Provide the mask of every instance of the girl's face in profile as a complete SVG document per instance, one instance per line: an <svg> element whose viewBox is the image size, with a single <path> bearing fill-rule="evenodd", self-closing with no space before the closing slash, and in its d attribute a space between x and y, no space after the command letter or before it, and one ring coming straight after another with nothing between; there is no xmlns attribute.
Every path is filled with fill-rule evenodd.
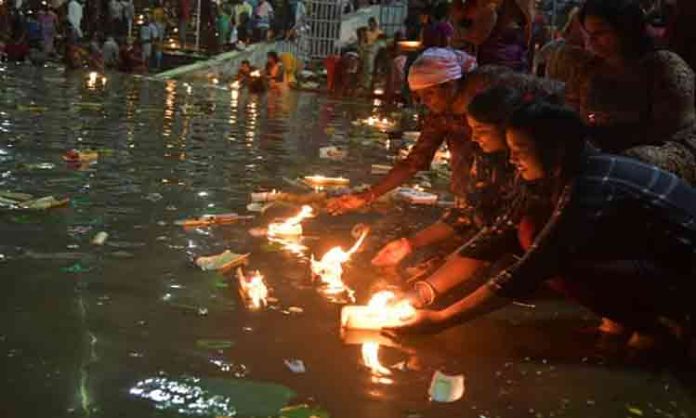
<svg viewBox="0 0 696 418"><path fill-rule="evenodd" d="M529 135L524 132L514 129L508 129L505 134L510 155L510 161L516 168L518 172L525 181L534 181L544 178L546 175L536 144Z"/></svg>

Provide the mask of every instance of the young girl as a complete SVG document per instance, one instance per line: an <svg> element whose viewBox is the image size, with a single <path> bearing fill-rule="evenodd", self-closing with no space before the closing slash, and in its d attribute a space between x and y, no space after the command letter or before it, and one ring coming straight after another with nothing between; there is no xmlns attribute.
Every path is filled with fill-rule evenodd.
<svg viewBox="0 0 696 418"><path fill-rule="evenodd" d="M694 307L689 298L693 289L693 273L696 269L696 190L672 174L630 158L600 153L586 145L584 125L573 111L541 102L530 102L514 113L505 132L511 161L526 184L541 186L547 192L543 195L554 210L540 222L534 222L534 215L526 205L516 213L511 209L481 238L489 240L515 233L526 250L525 255L466 297L442 311L420 310L414 320L400 329L416 331L439 329L467 321L505 306L515 298L528 296L546 280L557 278L555 287L580 304L635 331L629 344L640 346L659 337L672 338L682 333L688 317L694 314ZM477 250L475 240L430 279L435 283L443 276L461 274L461 265ZM434 298L437 288L433 286L427 290Z"/></svg>

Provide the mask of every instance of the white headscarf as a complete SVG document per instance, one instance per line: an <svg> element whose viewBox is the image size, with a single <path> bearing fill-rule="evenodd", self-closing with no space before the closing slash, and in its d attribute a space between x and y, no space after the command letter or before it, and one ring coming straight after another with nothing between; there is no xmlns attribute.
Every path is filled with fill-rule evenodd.
<svg viewBox="0 0 696 418"><path fill-rule="evenodd" d="M461 51L447 48L429 48L423 52L419 58L413 63L409 71L408 78L409 86L411 90L420 90L450 81L460 79L464 74L469 72L477 67L476 59L472 56Z"/></svg>

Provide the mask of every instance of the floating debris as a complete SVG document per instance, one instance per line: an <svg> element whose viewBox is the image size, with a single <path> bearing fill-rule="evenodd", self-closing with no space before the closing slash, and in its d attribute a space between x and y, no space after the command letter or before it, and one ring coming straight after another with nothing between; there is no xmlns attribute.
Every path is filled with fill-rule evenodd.
<svg viewBox="0 0 696 418"><path fill-rule="evenodd" d="M319 148L319 157L322 159L327 159L335 161L339 161L343 160L347 157L348 153L346 149L335 146L327 146Z"/></svg>
<svg viewBox="0 0 696 418"><path fill-rule="evenodd" d="M307 371L305 365L303 361L298 359L287 359L283 361L286 366L287 366L290 371L296 374L303 374Z"/></svg>
<svg viewBox="0 0 696 418"><path fill-rule="evenodd" d="M100 245L100 246L104 244L108 238L109 234L107 232L101 231L96 234L92 240L92 244L96 245Z"/></svg>
<svg viewBox="0 0 696 418"><path fill-rule="evenodd" d="M180 220L175 221L174 224L185 227L196 227L228 224L243 220L248 220L253 219L253 216L244 216L233 213L224 213L222 214L206 214L196 218Z"/></svg>
<svg viewBox="0 0 696 418"><path fill-rule="evenodd" d="M429 389L429 396L431 401L447 403L454 402L462 398L465 390L463 375L447 375L439 371L435 371Z"/></svg>
<svg viewBox="0 0 696 418"><path fill-rule="evenodd" d="M207 271L214 270L226 271L243 264L247 263L250 254L238 254L234 253L229 250L226 250L219 254L211 256L199 257L195 260L195 264L203 270Z"/></svg>

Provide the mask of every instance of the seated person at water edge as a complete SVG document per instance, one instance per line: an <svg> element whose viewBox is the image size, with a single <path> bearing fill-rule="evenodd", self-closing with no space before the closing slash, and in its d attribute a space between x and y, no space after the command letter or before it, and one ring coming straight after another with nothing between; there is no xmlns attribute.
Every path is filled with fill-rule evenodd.
<svg viewBox="0 0 696 418"><path fill-rule="evenodd" d="M243 60L241 63L235 79L242 85L247 85L252 77L251 75L256 69L252 66L248 60Z"/></svg>
<svg viewBox="0 0 696 418"><path fill-rule="evenodd" d="M278 86L284 83L285 76L285 72L282 64L278 55L276 51L269 51L267 54L267 62L265 67L264 76L267 80L270 87Z"/></svg>
<svg viewBox="0 0 696 418"><path fill-rule="evenodd" d="M402 238L389 243L379 251L372 261L373 265L380 267L394 266L415 250L448 240L457 234L465 238L481 228L492 223L513 197L515 186L515 168L509 162L505 137L505 124L512 113L522 102L524 98L520 90L504 85L497 85L476 96L468 106L466 118L472 130L471 140L477 144L470 171L466 178L468 207L448 210L440 220L408 238Z"/></svg>
<svg viewBox="0 0 696 418"><path fill-rule="evenodd" d="M503 307L516 298L528 296L546 280L552 279L553 287L603 317L611 319L633 333L628 345L645 348L659 340L667 341L684 335L686 320L696 309L691 300L696 262L696 190L673 174L631 158L600 153L586 144L585 126L573 111L536 100L524 105L511 116L506 133L511 160L525 183L545 189L545 195L553 209L541 219L525 204L515 205L478 239L462 247L457 256L417 287L417 292L409 296L415 303L431 302L437 295L470 278L472 273L493 260L481 256L503 246L496 243L516 236L525 254L461 300L442 310L419 310L413 319L393 330L399 332L418 332L438 330L468 321Z"/></svg>

